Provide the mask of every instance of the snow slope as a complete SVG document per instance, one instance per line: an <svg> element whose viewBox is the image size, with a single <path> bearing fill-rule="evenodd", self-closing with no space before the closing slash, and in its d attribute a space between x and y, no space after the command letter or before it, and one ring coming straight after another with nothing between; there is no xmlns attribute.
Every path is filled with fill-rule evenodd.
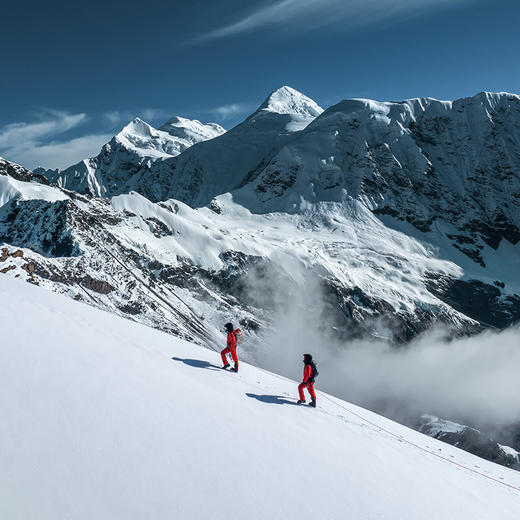
<svg viewBox="0 0 520 520"><path fill-rule="evenodd" d="M53 202L70 199L61 189L48 186L35 182L26 182L17 180L10 176L0 174L0 208L12 200L41 200Z"/></svg>
<svg viewBox="0 0 520 520"><path fill-rule="evenodd" d="M516 520L520 504L520 474L485 461L354 406L319 394L317 410L294 405L297 384L243 363L239 375L217 370L218 354L126 320L3 276L0 280L2 342L0 364L2 421L0 428L0 517L11 519L167 519L311 519L416 520L436 518L454 518L472 520ZM295 359L295 377L300 370L300 360Z"/></svg>

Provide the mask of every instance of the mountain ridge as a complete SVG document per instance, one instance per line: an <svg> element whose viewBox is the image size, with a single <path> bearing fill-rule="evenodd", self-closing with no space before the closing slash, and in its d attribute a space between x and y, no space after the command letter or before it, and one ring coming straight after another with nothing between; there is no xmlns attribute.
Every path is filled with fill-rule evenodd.
<svg viewBox="0 0 520 520"><path fill-rule="evenodd" d="M205 125L196 120L191 120L175 116L156 129L138 117L127 124L107 143L102 148L97 156L83 160L63 170L48 170L38 169L39 173L45 176L52 184L81 193L97 196L109 196L131 190L132 179L142 168L146 169L155 161L178 155L191 146L204 140L214 138L225 133L225 129L213 122Z"/></svg>
<svg viewBox="0 0 520 520"><path fill-rule="evenodd" d="M304 323L326 322L327 342L334 346L363 338L384 338L393 345L405 345L440 324L451 336L476 334L487 329L502 329L520 321L520 97L513 95L484 93L450 103L422 98L399 103L347 100L330 107L318 116L300 113L288 103L287 114L260 108L233 129L210 140L194 144L179 155L141 165L142 155L128 158L128 168L114 163L113 187L97 175L97 164L84 164L99 194L103 185L119 195L102 197L38 183L40 177L7 162L0 163L0 215L1 271L200 344L211 345L219 335L219 323L232 318L250 333L251 360L264 343L278 341L266 336L292 308ZM137 139L158 132L139 120L127 133Z"/></svg>

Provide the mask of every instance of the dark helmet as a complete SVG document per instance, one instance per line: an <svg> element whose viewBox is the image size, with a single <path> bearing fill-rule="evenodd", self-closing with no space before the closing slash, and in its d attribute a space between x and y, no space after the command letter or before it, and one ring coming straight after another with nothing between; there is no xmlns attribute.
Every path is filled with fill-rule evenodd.
<svg viewBox="0 0 520 520"><path fill-rule="evenodd" d="M310 354L304 354L304 363L306 363L307 364L312 362L312 355Z"/></svg>
<svg viewBox="0 0 520 520"><path fill-rule="evenodd" d="M225 324L225 330L229 333L233 332L234 328L232 323L229 322Z"/></svg>

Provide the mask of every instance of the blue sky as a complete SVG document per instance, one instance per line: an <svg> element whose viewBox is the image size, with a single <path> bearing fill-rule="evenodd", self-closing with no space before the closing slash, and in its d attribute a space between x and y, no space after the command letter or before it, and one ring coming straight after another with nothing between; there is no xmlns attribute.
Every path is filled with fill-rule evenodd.
<svg viewBox="0 0 520 520"><path fill-rule="evenodd" d="M234 0L177 2L156 1L30 1L3 4L0 35L0 156L27 166L64 167L98 152L100 146L136 115L157 126L173 115L218 122L229 129L257 107L270 91L287 84L301 91L326 108L344 98L367 97L383 101L425 96L449 99L472 95L481 90L519 92L520 74L518 66L520 3L512 0L264 0L249 2Z"/></svg>

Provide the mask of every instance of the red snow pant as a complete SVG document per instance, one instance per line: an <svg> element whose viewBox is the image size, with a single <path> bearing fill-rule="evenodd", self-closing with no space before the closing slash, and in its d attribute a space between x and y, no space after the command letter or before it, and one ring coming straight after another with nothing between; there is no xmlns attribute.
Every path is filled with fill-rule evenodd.
<svg viewBox="0 0 520 520"><path fill-rule="evenodd" d="M311 397L315 402L316 400L316 396L314 390L314 384L315 383L311 382L306 383L302 382L298 387L299 394L299 398L303 401L305 401L305 396L303 390L306 386Z"/></svg>
<svg viewBox="0 0 520 520"><path fill-rule="evenodd" d="M225 349L221 351L221 355L222 361L224 365L229 365L229 363L226 357L226 354L231 353L231 356L235 364L236 369L238 369L239 364L238 359L236 352L236 347L234 348L230 347L226 347Z"/></svg>

